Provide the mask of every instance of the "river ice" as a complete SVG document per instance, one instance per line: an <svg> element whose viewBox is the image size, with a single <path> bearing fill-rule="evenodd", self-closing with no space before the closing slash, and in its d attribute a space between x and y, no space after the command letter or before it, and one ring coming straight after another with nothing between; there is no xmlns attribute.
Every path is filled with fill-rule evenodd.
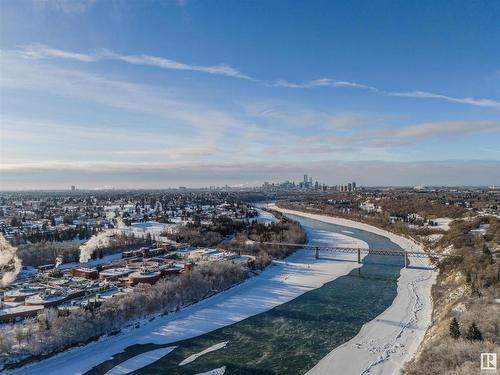
<svg viewBox="0 0 500 375"><path fill-rule="evenodd" d="M397 295L391 306L375 319L365 324L357 335L347 342L333 350L308 372L309 375L328 375L333 373L346 374L399 374L405 362L409 360L416 352L431 320L432 302L430 295L431 288L435 281L437 273L432 268L430 261L425 258L409 258L411 267L402 269L398 280ZM364 230L384 236L408 251L423 251L421 246L405 238L363 223L322 215L311 214L282 209L273 208L279 211L325 222Z"/></svg>
<svg viewBox="0 0 500 375"><path fill-rule="evenodd" d="M10 374L37 375L47 374L54 375L63 375L82 374L119 353L131 345L152 343L157 344L167 344L201 335L271 309L276 306L287 302L310 290L320 287L326 283L346 274L362 265L352 262L354 254L322 254L319 260L314 259L314 251L301 249L282 261L276 261L261 273L226 291L169 315L157 318L150 322L146 319L142 320L140 328L130 328L117 335L103 338L82 347L72 349L42 361L14 370L4 372ZM345 235L318 230L312 241L327 243L331 246L350 247L368 247L365 242ZM338 262L344 257L351 262Z"/></svg>
<svg viewBox="0 0 500 375"><path fill-rule="evenodd" d="M161 358L168 354L175 349L175 346L170 347L162 348L142 353L127 360L114 367L104 375L119 375L128 374L134 371L149 365L155 362Z"/></svg>
<svg viewBox="0 0 500 375"><path fill-rule="evenodd" d="M178 364L181 366L185 365L194 361L201 356L205 355L206 354L223 348L227 345L228 341L226 341L214 345L198 353L193 354L188 357Z"/></svg>

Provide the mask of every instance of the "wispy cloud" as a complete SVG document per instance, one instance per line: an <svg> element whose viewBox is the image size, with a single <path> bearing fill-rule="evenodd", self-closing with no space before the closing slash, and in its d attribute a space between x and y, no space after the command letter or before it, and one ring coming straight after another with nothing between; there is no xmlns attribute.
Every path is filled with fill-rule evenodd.
<svg viewBox="0 0 500 375"><path fill-rule="evenodd" d="M349 88L362 89L371 91L376 92L381 92L378 88L371 86L353 82L347 81L336 80L329 78L320 79L308 81L301 83L297 83L289 82L285 80L279 80L273 83L266 84L273 87L281 87L299 89L311 89L320 87L343 88Z"/></svg>
<svg viewBox="0 0 500 375"><path fill-rule="evenodd" d="M222 131L229 127L239 128L243 127L242 122L230 113L187 101L180 100L168 92L149 86L121 80L111 79L97 74L33 63L20 59L18 55L3 50L0 54L0 61L2 65L2 73L0 77L0 86L5 88L28 89L56 95L75 98L129 111L150 115L169 120L169 128L185 132L186 126L207 132Z"/></svg>
<svg viewBox="0 0 500 375"><path fill-rule="evenodd" d="M289 129L293 127L303 128L307 129L313 127L321 129L353 129L364 126L380 123L380 116L362 113L350 112L349 111L332 114L322 111L292 106L286 103L278 101L265 101L261 102L246 103L243 105L245 112L249 115L266 122L270 125L285 127Z"/></svg>
<svg viewBox="0 0 500 375"><path fill-rule="evenodd" d="M69 14L79 14L83 13L93 5L97 0L36 0L35 3L42 7L49 8Z"/></svg>
<svg viewBox="0 0 500 375"><path fill-rule="evenodd" d="M162 57L143 54L137 55L124 55L105 49L90 54L70 52L53 48L42 44L21 45L16 51L26 58L45 59L52 58L67 59L90 63L102 60L115 60L137 65L152 66L163 69L201 72L214 75L218 75L255 82L268 87L299 89L332 88L343 88L369 91L375 94L393 97L404 97L418 99L432 99L448 101L453 103L500 109L500 101L486 98L458 97L424 91L413 90L407 91L388 91L368 84L330 78L324 78L297 83L284 80L279 80L272 82L267 82L250 76L227 64L211 65L204 65L190 64Z"/></svg>
<svg viewBox="0 0 500 375"><path fill-rule="evenodd" d="M120 55L109 52L101 55L138 65L147 65L167 69L182 70L202 72L210 74L226 76L241 79L257 81L255 79L243 74L236 69L228 65L224 64L212 66L203 66L187 64L164 58L147 55Z"/></svg>
<svg viewBox="0 0 500 375"><path fill-rule="evenodd" d="M478 120L476 121L461 121L427 122L408 125L400 125L396 127L381 126L367 130L363 129L348 134L316 135L303 138L301 143L291 144L281 148L274 152L283 153L306 153L348 155L353 159L363 156L369 158L377 154L379 159L389 160L394 158L393 151L398 147L417 144L429 140L438 140L447 137L460 137L483 134L500 134L500 121L490 120Z"/></svg>
<svg viewBox="0 0 500 375"><path fill-rule="evenodd" d="M157 149L153 148L139 149L133 149L122 151L117 151L113 153L118 155L135 156L166 156L174 158L198 157L215 155L218 151L216 145L201 143L203 144L197 144L181 147L176 147Z"/></svg>
<svg viewBox="0 0 500 375"><path fill-rule="evenodd" d="M20 46L19 52L26 57L36 59L44 59L55 58L75 60L82 62L94 62L102 60L116 60L136 65L152 66L164 69L202 72L215 75L221 75L240 79L257 81L256 80L242 73L229 65L223 64L207 66L188 64L170 59L143 54L139 55L122 55L106 49L103 49L95 53L87 54L70 52L54 48L41 44Z"/></svg>
<svg viewBox="0 0 500 375"><path fill-rule="evenodd" d="M422 123L391 130L385 132L385 135L390 135L397 138L420 139L448 136L461 136L470 134L493 133L500 133L500 121L449 121L447 122L434 122Z"/></svg>
<svg viewBox="0 0 500 375"><path fill-rule="evenodd" d="M98 60L98 58L96 55L70 52L58 49L52 48L48 46L39 44L21 46L18 52L24 57L29 58L35 59L58 58L64 59L75 60L83 62L94 62Z"/></svg>
<svg viewBox="0 0 500 375"><path fill-rule="evenodd" d="M387 126L388 119L376 114L349 112L331 112L275 100L240 104L239 109L224 110L179 98L176 93L157 86L141 84L66 67L39 59L26 59L18 53L2 51L0 55L2 95L19 94L21 102L32 93L46 97L57 96L56 106L46 109L56 111L61 101L75 108L99 107L99 116L74 116L53 121L40 117L30 102L23 103L24 115L38 120L16 121L2 117L1 169L10 173L15 185L15 173L49 170L62 175L68 171L84 171L88 173L110 171L130 176L148 171L153 179L154 171L173 171L180 174L196 170L200 175L209 174L204 167L227 177L234 168L234 177L241 173L239 166L265 165L270 160L286 159L281 163L296 171L296 163L335 158L351 160L397 160L405 157L406 153L398 153L398 147L444 137L500 133L500 121L489 120L434 122L403 124ZM81 55L68 57L82 62ZM254 175L265 176L264 170ZM276 176L270 175L266 179L275 180Z"/></svg>
<svg viewBox="0 0 500 375"><path fill-rule="evenodd" d="M438 99L450 102L462 104L500 109L500 101L489 99L478 99L470 97L466 97L462 98L422 91L418 91L398 92L388 91L372 86L354 82L336 80L329 78L324 78L300 83L296 83L280 80L267 85L275 87L280 87L296 89L311 89L323 87L338 88L348 88L365 90L382 95L396 97L403 97L419 99Z"/></svg>
<svg viewBox="0 0 500 375"><path fill-rule="evenodd" d="M433 99L440 99L455 103L465 104L482 107L491 107L500 109L500 102L495 100L489 99L476 99L471 97L459 98L438 94L422 91L412 91L410 92L382 92L386 95L391 96L408 97L412 98Z"/></svg>
<svg viewBox="0 0 500 375"><path fill-rule="evenodd" d="M199 158L215 155L218 151L215 142L218 139L206 137L203 133L189 132L189 136L181 132L173 132L167 127L154 128L146 127L125 127L123 123L108 124L60 122L35 120L28 118L10 118L2 117L1 124L1 140L2 148L0 153L4 162L19 157L31 157L40 158L49 155L65 155L70 158L92 157L103 158L115 157L121 159L129 157L145 159L154 159L160 155L162 160L184 158ZM191 143L185 143L188 138Z"/></svg>

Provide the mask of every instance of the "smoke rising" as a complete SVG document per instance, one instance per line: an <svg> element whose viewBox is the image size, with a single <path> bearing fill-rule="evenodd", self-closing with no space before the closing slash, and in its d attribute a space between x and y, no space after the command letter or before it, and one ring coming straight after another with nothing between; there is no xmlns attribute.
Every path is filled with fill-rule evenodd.
<svg viewBox="0 0 500 375"><path fill-rule="evenodd" d="M21 270L22 265L21 261L16 254L17 248L11 246L9 242L0 234L0 287L5 287L11 284L15 279L17 275Z"/></svg>
<svg viewBox="0 0 500 375"><path fill-rule="evenodd" d="M80 251L80 255L79 259L80 263L86 263L90 260L93 253L96 249L105 247L109 246L111 242L110 239L111 234L107 231L104 232L100 232L89 239L86 243L79 247Z"/></svg>
<svg viewBox="0 0 500 375"><path fill-rule="evenodd" d="M106 230L106 231L98 233L89 239L86 243L79 247L80 251L80 255L79 259L80 263L86 263L90 260L93 253L96 249L107 247L111 246L111 241L113 234L117 232L116 230ZM114 213L114 217L117 223L116 228L118 229L122 229L126 226L118 213ZM107 218L110 219L109 215L108 213Z"/></svg>

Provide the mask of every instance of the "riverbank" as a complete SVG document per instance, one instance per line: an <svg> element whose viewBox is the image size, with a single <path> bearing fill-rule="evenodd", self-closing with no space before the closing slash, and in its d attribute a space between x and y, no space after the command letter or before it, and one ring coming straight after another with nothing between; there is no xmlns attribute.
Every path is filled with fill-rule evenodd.
<svg viewBox="0 0 500 375"><path fill-rule="evenodd" d="M161 317L157 317L152 321L145 320L140 328L132 328L113 337L106 337L82 347L72 349L50 358L19 369L4 372L11 374L82 374L135 344L159 344L164 345L181 340L192 338L261 313L287 302L306 292L320 287L326 283L346 274L361 266L354 262L337 262L332 259L340 259L343 255L326 255L319 260L314 259L314 253L310 250L299 250L282 261L276 261L261 273L230 289L177 312ZM334 246L353 247L367 247L365 242L344 235L326 232L322 232L321 237L315 240ZM353 257L345 254L346 260Z"/></svg>
<svg viewBox="0 0 500 375"><path fill-rule="evenodd" d="M392 305L375 319L365 324L360 331L354 338L335 349L326 356L312 369L307 373L313 375L325 375L333 372L345 374L397 374L403 367L404 363L411 359L417 350L431 321L432 307L431 288L435 281L437 273L431 269L430 260L410 258L410 268L402 269L398 282L398 293ZM419 245L405 238L366 224L344 219L275 207L277 211L333 224L347 226L360 229L384 236L408 251L424 251Z"/></svg>

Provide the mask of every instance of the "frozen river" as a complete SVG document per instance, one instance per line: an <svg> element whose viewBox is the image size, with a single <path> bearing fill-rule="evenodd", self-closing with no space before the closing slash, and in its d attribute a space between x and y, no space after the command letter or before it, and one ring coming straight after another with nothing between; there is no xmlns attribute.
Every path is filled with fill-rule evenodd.
<svg viewBox="0 0 500 375"><path fill-rule="evenodd" d="M104 374L119 364L143 353L165 347L177 347L166 355L153 363L134 372L136 374L197 374L216 369L225 369L225 374L302 374L307 372L332 350L356 336L364 324L374 319L392 304L397 294L397 282L403 263L399 257L366 255L362 266L274 308L196 337L161 345L147 344L130 346L122 353L90 370L87 374ZM309 243L327 244L336 233L344 238L348 236L364 242L371 248L401 249L386 237L362 230L289 215L306 228ZM344 262L356 262L354 256L350 259L341 258ZM197 358L186 363L185 358ZM327 262L336 262L334 256ZM308 273L305 267L302 272Z"/></svg>

